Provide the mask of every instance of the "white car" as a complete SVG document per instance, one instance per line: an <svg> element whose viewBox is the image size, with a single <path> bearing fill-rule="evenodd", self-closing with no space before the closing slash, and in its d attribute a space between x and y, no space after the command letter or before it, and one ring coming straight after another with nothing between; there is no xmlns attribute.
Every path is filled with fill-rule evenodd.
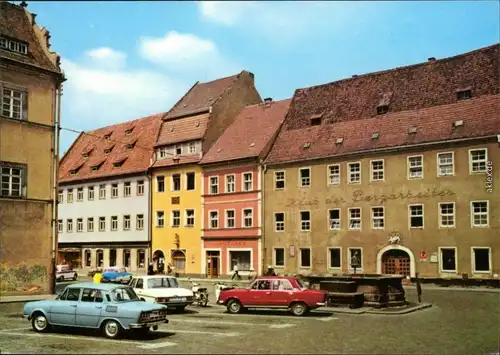
<svg viewBox="0 0 500 355"><path fill-rule="evenodd" d="M67 280L71 280L76 281L78 276L76 271L75 271L68 265L57 265L56 268L56 281L60 281L59 282Z"/></svg>
<svg viewBox="0 0 500 355"><path fill-rule="evenodd" d="M192 304L194 300L194 295L191 290L181 287L177 279L173 276L161 275L152 275L150 276L135 276L131 281L130 285L134 290L140 299L142 299L147 302L155 303L182 310L187 306Z"/></svg>

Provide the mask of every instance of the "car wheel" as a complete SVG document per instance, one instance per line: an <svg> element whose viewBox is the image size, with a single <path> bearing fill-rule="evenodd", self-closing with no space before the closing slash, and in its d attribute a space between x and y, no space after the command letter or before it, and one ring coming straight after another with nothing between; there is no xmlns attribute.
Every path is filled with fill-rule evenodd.
<svg viewBox="0 0 500 355"><path fill-rule="evenodd" d="M207 306L208 302L208 295L203 294L201 299L200 302L200 306L205 307Z"/></svg>
<svg viewBox="0 0 500 355"><path fill-rule="evenodd" d="M291 310L293 315L298 316L302 316L306 314L308 309L306 304L305 304L302 302L297 302L293 304L292 303Z"/></svg>
<svg viewBox="0 0 500 355"><path fill-rule="evenodd" d="M239 301L235 299L233 299L229 301L227 305L227 311L232 314L236 314L241 312L243 307Z"/></svg>
<svg viewBox="0 0 500 355"><path fill-rule="evenodd" d="M109 320L104 323L102 328L103 334L106 337L112 339L116 338L119 336L121 328L119 323L117 321L113 320Z"/></svg>
<svg viewBox="0 0 500 355"><path fill-rule="evenodd" d="M50 327L50 325L46 317L43 313L39 312L38 312L33 315L32 320L32 326L35 332L40 332L40 333L48 331Z"/></svg>

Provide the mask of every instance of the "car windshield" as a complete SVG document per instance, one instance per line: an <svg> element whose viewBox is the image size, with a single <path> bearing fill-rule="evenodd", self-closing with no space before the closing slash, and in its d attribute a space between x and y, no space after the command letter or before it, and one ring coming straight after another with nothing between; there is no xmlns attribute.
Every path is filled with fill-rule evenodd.
<svg viewBox="0 0 500 355"><path fill-rule="evenodd" d="M122 302L135 301L139 300L139 298L131 287L121 287L113 289L110 293L111 293L112 300L116 302Z"/></svg>
<svg viewBox="0 0 500 355"><path fill-rule="evenodd" d="M296 279L296 282L300 289L304 289L306 288L304 284L298 279Z"/></svg>
<svg viewBox="0 0 500 355"><path fill-rule="evenodd" d="M119 270L112 268L107 268L109 269L105 269L104 272L116 272Z"/></svg>
<svg viewBox="0 0 500 355"><path fill-rule="evenodd" d="M156 278L152 278L148 279L147 284L148 288L179 288L180 286L177 280L178 279L173 278L163 277L158 277Z"/></svg>

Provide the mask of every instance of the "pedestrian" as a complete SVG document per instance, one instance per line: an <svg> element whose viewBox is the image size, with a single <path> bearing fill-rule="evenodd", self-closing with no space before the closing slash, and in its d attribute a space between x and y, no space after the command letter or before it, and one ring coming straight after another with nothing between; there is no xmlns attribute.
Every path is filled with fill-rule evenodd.
<svg viewBox="0 0 500 355"><path fill-rule="evenodd" d="M234 272L232 276L231 280L234 280L235 277L237 277L239 281L241 278L238 271L238 266L236 263L233 269Z"/></svg>
<svg viewBox="0 0 500 355"><path fill-rule="evenodd" d="M154 269L153 262L149 262L147 275L153 275L155 274Z"/></svg>
<svg viewBox="0 0 500 355"><path fill-rule="evenodd" d="M418 303L421 303L422 288L420 283L419 274L417 273L415 274L416 280L416 289L417 291Z"/></svg>
<svg viewBox="0 0 500 355"><path fill-rule="evenodd" d="M93 278L93 282L96 283L101 283L102 275L101 273L97 272L96 272Z"/></svg>

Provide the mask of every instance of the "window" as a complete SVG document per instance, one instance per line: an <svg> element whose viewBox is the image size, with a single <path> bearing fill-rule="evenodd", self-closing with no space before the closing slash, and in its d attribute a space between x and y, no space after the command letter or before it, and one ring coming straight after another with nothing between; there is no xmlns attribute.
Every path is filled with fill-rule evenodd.
<svg viewBox="0 0 500 355"><path fill-rule="evenodd" d="M143 268L146 266L145 263L146 258L145 257L145 250L143 249L139 249L137 252L137 265L139 268ZM140 280L142 280L141 278Z"/></svg>
<svg viewBox="0 0 500 355"><path fill-rule="evenodd" d="M218 192L218 178L217 176L213 176L211 177L210 178L210 194L217 194Z"/></svg>
<svg viewBox="0 0 500 355"><path fill-rule="evenodd" d="M89 201L93 201L94 199L94 186L89 186L88 189L88 199Z"/></svg>
<svg viewBox="0 0 500 355"><path fill-rule="evenodd" d="M112 184L111 189L111 198L117 198L118 196L118 184Z"/></svg>
<svg viewBox="0 0 500 355"><path fill-rule="evenodd" d="M123 218L123 230L130 230L131 224L131 220L130 215L124 215Z"/></svg>
<svg viewBox="0 0 500 355"><path fill-rule="evenodd" d="M300 186L303 187L309 187L311 184L311 172L310 168L303 168L299 170L300 178Z"/></svg>
<svg viewBox="0 0 500 355"><path fill-rule="evenodd" d="M63 232L63 220L58 220L58 232L61 233Z"/></svg>
<svg viewBox="0 0 500 355"><path fill-rule="evenodd" d="M157 192L165 192L165 180L164 176L157 176L156 178Z"/></svg>
<svg viewBox="0 0 500 355"><path fill-rule="evenodd" d="M473 260L473 273L491 273L491 249L486 247L482 248L480 247L472 248Z"/></svg>
<svg viewBox="0 0 500 355"><path fill-rule="evenodd" d="M408 162L407 160L408 168L408 176L410 179L423 178L423 156L419 155L421 156L412 156L408 157Z"/></svg>
<svg viewBox="0 0 500 355"><path fill-rule="evenodd" d="M130 197L131 195L131 183L129 182L125 182L124 185L124 197Z"/></svg>
<svg viewBox="0 0 500 355"><path fill-rule="evenodd" d="M25 168L20 166L13 166L2 163L0 170L0 181L1 185L0 192L0 196L5 197L22 197L26 194L23 190L25 172Z"/></svg>
<svg viewBox="0 0 500 355"><path fill-rule="evenodd" d="M275 188L276 190L280 190L285 188L285 172L283 171L276 171L274 177L275 175Z"/></svg>
<svg viewBox="0 0 500 355"><path fill-rule="evenodd" d="M244 173L243 176L243 191L252 191L253 187L253 174L251 173Z"/></svg>
<svg viewBox="0 0 500 355"><path fill-rule="evenodd" d="M310 231L311 227L311 218L310 211L300 211L301 227L301 231Z"/></svg>
<svg viewBox="0 0 500 355"><path fill-rule="evenodd" d="M113 231L117 231L118 227L118 217L116 216L112 216L111 219L111 230Z"/></svg>
<svg viewBox="0 0 500 355"><path fill-rule="evenodd" d="M181 215L181 214L179 210L173 210L172 213L172 227L180 227Z"/></svg>
<svg viewBox="0 0 500 355"><path fill-rule="evenodd" d="M227 228L235 228L235 210L227 210L225 211L226 215L225 226Z"/></svg>
<svg viewBox="0 0 500 355"><path fill-rule="evenodd" d="M472 96L471 90L469 89L465 89L467 90L460 90L456 92L457 98L457 100L463 100L470 99Z"/></svg>
<svg viewBox="0 0 500 355"><path fill-rule="evenodd" d="M483 173L487 171L487 149L475 149L469 151L469 156L470 172L473 173Z"/></svg>
<svg viewBox="0 0 500 355"><path fill-rule="evenodd" d="M285 229L285 214L282 212L278 212L274 214L275 216L275 231L278 232L283 232Z"/></svg>
<svg viewBox="0 0 500 355"><path fill-rule="evenodd" d="M140 196L143 195L144 195L144 181L142 180L138 181L137 180L136 190L136 194Z"/></svg>
<svg viewBox="0 0 500 355"><path fill-rule="evenodd" d="M19 120L23 118L23 105L26 100L26 94L21 91L7 88L3 88L2 93L2 116L14 119L19 119Z"/></svg>
<svg viewBox="0 0 500 355"><path fill-rule="evenodd" d="M83 200L83 188L78 188L77 191L77 200L78 202L82 202Z"/></svg>
<svg viewBox="0 0 500 355"><path fill-rule="evenodd" d="M91 251L87 249L87 250L84 251L84 266L87 267L91 267Z"/></svg>
<svg viewBox="0 0 500 355"><path fill-rule="evenodd" d="M186 226L191 227L193 227L195 223L195 214L194 209L187 209L186 212Z"/></svg>
<svg viewBox="0 0 500 355"><path fill-rule="evenodd" d="M77 221L77 232L83 232L83 220L82 218L78 218Z"/></svg>
<svg viewBox="0 0 500 355"><path fill-rule="evenodd" d="M93 232L94 230L94 218L90 217L88 218L87 219L87 232Z"/></svg>
<svg viewBox="0 0 500 355"><path fill-rule="evenodd" d="M371 181L384 181L384 160L374 160L376 161L371 161Z"/></svg>
<svg viewBox="0 0 500 355"><path fill-rule="evenodd" d="M173 174L172 177L172 191L180 191L181 189L181 178L180 174Z"/></svg>
<svg viewBox="0 0 500 355"><path fill-rule="evenodd" d="M340 165L336 164L337 165L330 165L327 167L328 171L328 184L331 185L339 185L340 183Z"/></svg>
<svg viewBox="0 0 500 355"><path fill-rule="evenodd" d="M176 145L175 148L175 154L177 155L181 155L182 153L182 145Z"/></svg>
<svg viewBox="0 0 500 355"><path fill-rule="evenodd" d="M243 210L244 220L244 227L247 228L253 227L253 210L251 209L245 209Z"/></svg>
<svg viewBox="0 0 500 355"><path fill-rule="evenodd" d="M58 203L62 203L64 199L64 195L63 190L59 190L58 195ZM3 179L0 179L2 181L3 183Z"/></svg>
<svg viewBox="0 0 500 355"><path fill-rule="evenodd" d="M372 228L375 229L384 229L385 225L385 214L384 207L372 207Z"/></svg>
<svg viewBox="0 0 500 355"><path fill-rule="evenodd" d="M69 233L73 232L73 220L68 218L67 223L66 231Z"/></svg>
<svg viewBox="0 0 500 355"><path fill-rule="evenodd" d="M348 183L351 184L357 184L361 183L361 163L357 162L358 163L348 163Z"/></svg>
<svg viewBox="0 0 500 355"><path fill-rule="evenodd" d="M188 150L190 154L192 154L196 153L196 146L195 142L189 142L188 145Z"/></svg>
<svg viewBox="0 0 500 355"><path fill-rule="evenodd" d="M274 266L279 268L283 268L285 265L285 252L284 248L275 248L274 251Z"/></svg>
<svg viewBox="0 0 500 355"><path fill-rule="evenodd" d="M68 189L67 192L67 201L68 203L72 203L73 201L73 189Z"/></svg>
<svg viewBox="0 0 500 355"><path fill-rule="evenodd" d="M340 209L332 209L328 211L329 219L329 229L332 230L340 230Z"/></svg>
<svg viewBox="0 0 500 355"><path fill-rule="evenodd" d="M186 190L190 190L189 191L195 190L195 173L193 172L188 172L190 173L186 173Z"/></svg>
<svg viewBox="0 0 500 355"><path fill-rule="evenodd" d="M143 230L144 228L144 215L142 214L137 214L136 217L136 230Z"/></svg>
<svg viewBox="0 0 500 355"><path fill-rule="evenodd" d="M447 152L445 153L438 153L437 156L437 164L438 176L450 176L454 175L454 156L453 152Z"/></svg>
<svg viewBox="0 0 500 355"><path fill-rule="evenodd" d="M363 268L363 253L361 248L349 248L348 250L349 264L349 270L354 270L354 269L358 270L362 270Z"/></svg>
<svg viewBox="0 0 500 355"><path fill-rule="evenodd" d="M210 211L210 228L213 229L214 229L218 228L218 211Z"/></svg>
<svg viewBox="0 0 500 355"><path fill-rule="evenodd" d="M102 199L106 199L106 185L100 185L99 188L99 198Z"/></svg>
<svg viewBox="0 0 500 355"><path fill-rule="evenodd" d="M361 230L361 208L350 208L348 209L349 221L349 229L352 230Z"/></svg>
<svg viewBox="0 0 500 355"><path fill-rule="evenodd" d="M227 175L225 176L226 182L226 188L225 192L228 193L236 192L235 191L235 175Z"/></svg>
<svg viewBox="0 0 500 355"><path fill-rule="evenodd" d="M230 251L229 252L229 256L231 263L231 270L234 270L237 265L239 271L244 270L250 270L252 267L252 253L251 251L241 250L232 250Z"/></svg>
<svg viewBox="0 0 500 355"><path fill-rule="evenodd" d="M439 248L440 254L440 266L441 272L456 272L457 270L456 255L456 248Z"/></svg>
<svg viewBox="0 0 500 355"><path fill-rule="evenodd" d="M409 206L410 216L410 228L423 228L424 226L424 216L423 205L411 205Z"/></svg>
<svg viewBox="0 0 500 355"><path fill-rule="evenodd" d="M99 217L99 231L102 232L106 231L106 221L105 217Z"/></svg>
<svg viewBox="0 0 500 355"><path fill-rule="evenodd" d="M340 269L341 267L341 248L329 248L328 251L328 256L329 262L328 267L331 269Z"/></svg>
<svg viewBox="0 0 500 355"><path fill-rule="evenodd" d="M310 248L300 248L300 268L310 268L312 263L311 258L311 252Z"/></svg>
<svg viewBox="0 0 500 355"><path fill-rule="evenodd" d="M439 211L440 227L443 228L450 228L455 227L455 204L453 203L439 203Z"/></svg>
<svg viewBox="0 0 500 355"><path fill-rule="evenodd" d="M22 43L4 38L0 38L0 48L15 52L26 55L28 52L28 48L27 44Z"/></svg>
<svg viewBox="0 0 500 355"><path fill-rule="evenodd" d="M472 224L473 227L487 227L489 224L489 211L488 201L473 201L471 206Z"/></svg>
<svg viewBox="0 0 500 355"><path fill-rule="evenodd" d="M380 115L385 114L389 112L389 106L387 105L381 105L377 107L377 115Z"/></svg>
<svg viewBox="0 0 500 355"><path fill-rule="evenodd" d="M161 228L165 227L164 226L164 211L156 211L156 227Z"/></svg>

